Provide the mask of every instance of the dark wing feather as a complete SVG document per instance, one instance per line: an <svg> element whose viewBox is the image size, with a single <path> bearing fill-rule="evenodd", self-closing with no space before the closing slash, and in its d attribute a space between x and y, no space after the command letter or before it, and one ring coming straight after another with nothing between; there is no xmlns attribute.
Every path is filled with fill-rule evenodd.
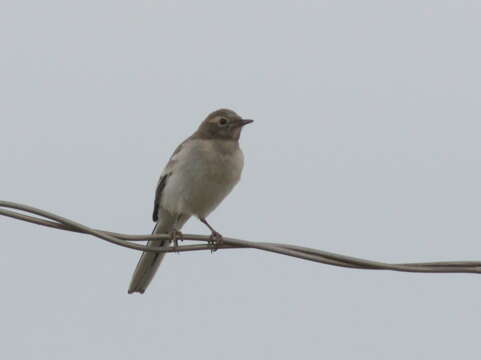
<svg viewBox="0 0 481 360"><path fill-rule="evenodd" d="M159 210L162 193L163 190L165 186L167 178L170 174L165 174L160 178L157 186L154 204L153 217L152 217L154 222L158 222L158 210Z"/></svg>

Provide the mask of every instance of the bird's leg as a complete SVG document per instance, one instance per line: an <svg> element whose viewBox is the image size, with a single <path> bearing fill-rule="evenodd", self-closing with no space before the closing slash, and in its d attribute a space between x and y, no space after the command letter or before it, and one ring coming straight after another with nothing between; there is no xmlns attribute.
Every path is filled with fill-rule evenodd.
<svg viewBox="0 0 481 360"><path fill-rule="evenodd" d="M205 218L199 218L199 220L207 226L211 231L212 232L210 237L208 243L211 247L211 252L213 252L217 250L219 246L223 244L223 239L222 235L215 230L206 220Z"/></svg>
<svg viewBox="0 0 481 360"><path fill-rule="evenodd" d="M181 219L182 215L178 215L174 224L173 230L171 230L169 234L170 234L171 240L174 244L174 249L176 249L177 250L179 246L178 244L178 240L184 241L184 237L182 232L179 230L178 229L178 224Z"/></svg>
<svg viewBox="0 0 481 360"><path fill-rule="evenodd" d="M177 250L179 246L178 241L179 240L183 241L184 240L183 233L175 228L169 232L170 238L174 245L173 247Z"/></svg>

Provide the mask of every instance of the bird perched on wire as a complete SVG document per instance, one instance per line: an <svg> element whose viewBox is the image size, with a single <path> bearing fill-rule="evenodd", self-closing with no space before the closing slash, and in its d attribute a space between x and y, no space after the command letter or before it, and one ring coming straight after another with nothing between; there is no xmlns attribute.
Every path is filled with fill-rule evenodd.
<svg viewBox="0 0 481 360"><path fill-rule="evenodd" d="M244 161L244 157L239 145L239 139L243 127L254 120L244 119L230 109L220 109L209 114L194 133L177 147L163 171L158 182L156 192L154 204L153 219L156 224L152 234L169 233L171 240L156 240L148 242L148 246L159 247L168 247L172 241L177 247L177 240L182 238L181 228L191 216L195 216L211 230L210 242L214 250L222 241L222 236L207 222L206 218L222 201L231 191L240 179ZM129 288L128 293L144 293L156 272L165 254L161 253L144 252L141 256L133 275Z"/></svg>

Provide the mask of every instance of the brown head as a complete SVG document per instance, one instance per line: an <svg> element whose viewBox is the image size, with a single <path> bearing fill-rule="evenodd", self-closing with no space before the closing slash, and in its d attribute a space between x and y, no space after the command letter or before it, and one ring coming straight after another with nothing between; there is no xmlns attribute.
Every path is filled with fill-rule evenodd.
<svg viewBox="0 0 481 360"><path fill-rule="evenodd" d="M209 114L205 120L201 124L194 135L196 138L211 139L234 140L239 140L242 127L253 122L253 120L243 119L233 111L228 109L220 109Z"/></svg>

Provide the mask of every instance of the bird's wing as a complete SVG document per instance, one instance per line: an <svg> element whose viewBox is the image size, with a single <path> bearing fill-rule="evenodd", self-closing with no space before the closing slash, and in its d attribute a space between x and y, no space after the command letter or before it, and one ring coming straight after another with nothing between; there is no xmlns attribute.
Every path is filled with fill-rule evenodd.
<svg viewBox="0 0 481 360"><path fill-rule="evenodd" d="M178 156L182 149L184 144L191 138L188 138L179 145L171 156L160 177L157 185L154 203L154 208L152 217L154 222L158 222L158 216L159 208L161 205L161 201L162 193L166 185L168 177L171 175L174 170L175 164L178 160Z"/></svg>

